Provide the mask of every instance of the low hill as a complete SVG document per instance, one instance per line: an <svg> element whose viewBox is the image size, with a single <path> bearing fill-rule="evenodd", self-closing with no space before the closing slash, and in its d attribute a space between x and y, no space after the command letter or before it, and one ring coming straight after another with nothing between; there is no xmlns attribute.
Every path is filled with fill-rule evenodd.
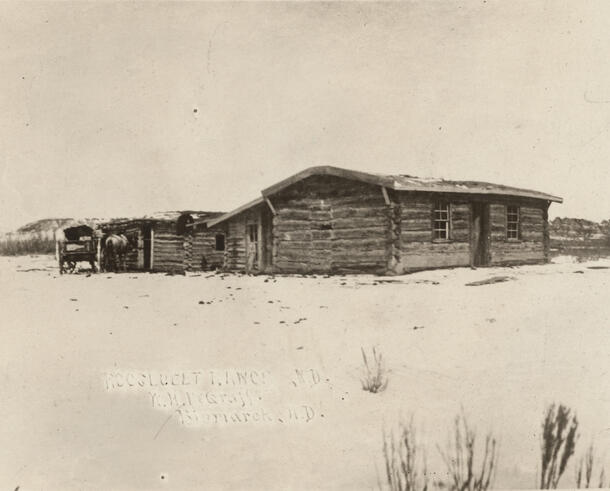
<svg viewBox="0 0 610 491"><path fill-rule="evenodd" d="M605 220L600 223L578 218L564 218L558 217L550 222L551 239L562 241L607 241L610 235L610 220Z"/></svg>
<svg viewBox="0 0 610 491"><path fill-rule="evenodd" d="M610 246L610 220L605 220L599 223L579 218L564 218L558 217L550 222L550 233L552 245L568 244L577 245L581 245Z"/></svg>

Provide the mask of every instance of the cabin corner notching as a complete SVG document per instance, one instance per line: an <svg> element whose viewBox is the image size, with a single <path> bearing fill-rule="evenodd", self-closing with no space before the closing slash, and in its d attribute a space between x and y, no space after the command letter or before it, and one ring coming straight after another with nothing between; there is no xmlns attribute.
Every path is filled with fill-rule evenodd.
<svg viewBox="0 0 610 491"><path fill-rule="evenodd" d="M222 268L231 271L293 273L356 273L399 274L424 269L460 266L476 266L542 263L548 260L549 243L548 228L548 207L553 202L562 202L561 198L539 192L480 182L421 179L403 175L376 175L326 166L310 168L262 191L261 197L233 211L211 219L195 220L194 242L222 234L223 256L216 256L215 262L222 262Z"/></svg>

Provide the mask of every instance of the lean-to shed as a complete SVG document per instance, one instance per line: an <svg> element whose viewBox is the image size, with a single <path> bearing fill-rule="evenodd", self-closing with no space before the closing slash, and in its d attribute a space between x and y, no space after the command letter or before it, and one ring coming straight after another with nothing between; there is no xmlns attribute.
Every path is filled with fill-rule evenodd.
<svg viewBox="0 0 610 491"><path fill-rule="evenodd" d="M482 182L418 178L406 175L384 175L348 170L330 166L309 168L263 190L261 197L219 217L195 220L194 224L204 226L207 234L225 234L223 268L231 271L321 273L368 272L382 274L397 274L424 269L461 266L508 265L542 263L548 260L549 249L548 208L552 202L562 203L561 198L541 192Z"/></svg>
<svg viewBox="0 0 610 491"><path fill-rule="evenodd" d="M198 250L198 244L193 235L193 224L195 220L204 220L223 215L219 212L185 211L171 211L158 213L139 218L121 219L112 220L101 225L104 234L121 234L126 236L130 244L129 250L125 258L125 265L128 270L158 271L179 273L192 269L196 262L194 258Z"/></svg>

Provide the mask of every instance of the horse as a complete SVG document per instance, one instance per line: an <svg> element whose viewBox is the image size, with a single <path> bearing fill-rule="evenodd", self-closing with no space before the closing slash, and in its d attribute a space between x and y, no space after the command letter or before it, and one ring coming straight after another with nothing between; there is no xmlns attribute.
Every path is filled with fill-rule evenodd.
<svg viewBox="0 0 610 491"><path fill-rule="evenodd" d="M103 244L104 246L104 262L105 270L108 271L112 269L115 273L119 271L119 268L125 271L125 255L131 249L129 240L124 234L111 234L104 238Z"/></svg>

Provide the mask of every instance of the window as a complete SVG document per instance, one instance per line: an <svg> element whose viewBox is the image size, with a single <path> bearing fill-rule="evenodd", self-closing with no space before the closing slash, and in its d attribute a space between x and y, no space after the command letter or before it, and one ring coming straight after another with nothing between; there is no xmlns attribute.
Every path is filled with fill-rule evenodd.
<svg viewBox="0 0 610 491"><path fill-rule="evenodd" d="M259 242L258 241L258 225L256 224L250 224L247 226L248 236L249 241L251 244Z"/></svg>
<svg viewBox="0 0 610 491"><path fill-rule="evenodd" d="M507 239L512 239L519 240L520 218L519 207L515 206L507 206L506 210L507 212Z"/></svg>
<svg viewBox="0 0 610 491"><path fill-rule="evenodd" d="M450 210L449 203L441 201L437 201L435 204L434 211L433 234L434 239L440 239L445 240L449 239L449 232L450 228L449 213Z"/></svg>
<svg viewBox="0 0 610 491"><path fill-rule="evenodd" d="M223 234L216 234L215 239L215 250L218 251L224 251L225 249L225 235Z"/></svg>

